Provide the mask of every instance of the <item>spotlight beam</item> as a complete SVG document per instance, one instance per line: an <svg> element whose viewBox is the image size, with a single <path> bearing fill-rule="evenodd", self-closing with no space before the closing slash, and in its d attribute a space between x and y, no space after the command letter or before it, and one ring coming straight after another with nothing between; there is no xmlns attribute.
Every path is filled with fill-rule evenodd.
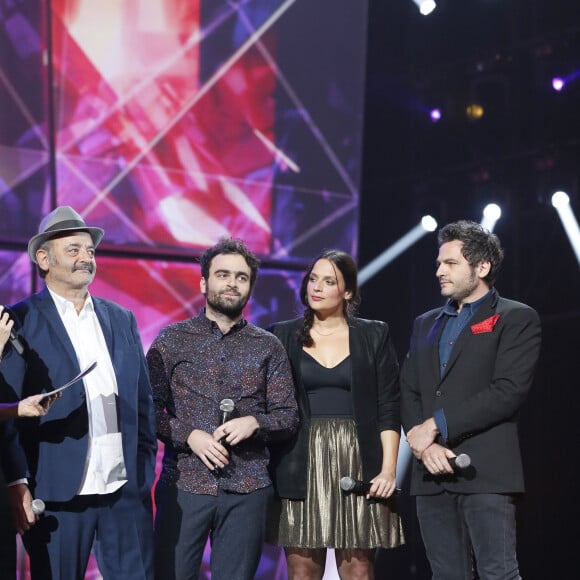
<svg viewBox="0 0 580 580"><path fill-rule="evenodd" d="M493 232L495 225L501 216L501 208L497 204L491 203L485 207L480 225L486 229L490 232Z"/></svg>
<svg viewBox="0 0 580 580"><path fill-rule="evenodd" d="M563 192L556 192L552 197L552 203L558 214L576 257L579 265L580 265L580 229L576 218L569 202L569 197Z"/></svg>
<svg viewBox="0 0 580 580"><path fill-rule="evenodd" d="M434 228L425 226L426 218L423 218L422 222L418 224L397 241L375 258L359 271L358 278L358 283L360 287L373 277L377 273L425 235L436 228L436 221Z"/></svg>
<svg viewBox="0 0 580 580"><path fill-rule="evenodd" d="M429 15L430 13L434 11L437 6L435 0L413 0L419 9L420 13L425 16Z"/></svg>
<svg viewBox="0 0 580 580"><path fill-rule="evenodd" d="M398 454L396 472L397 476L397 480L402 482L405 479L407 472L411 466L411 462L413 458L410 448L406 441L405 434L403 429L401 429L401 435Z"/></svg>

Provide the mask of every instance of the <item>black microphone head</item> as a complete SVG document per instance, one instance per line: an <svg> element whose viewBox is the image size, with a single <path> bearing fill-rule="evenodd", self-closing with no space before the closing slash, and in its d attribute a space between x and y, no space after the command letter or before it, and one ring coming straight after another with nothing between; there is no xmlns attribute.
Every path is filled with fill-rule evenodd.
<svg viewBox="0 0 580 580"><path fill-rule="evenodd" d="M342 491L348 492L353 490L356 484L355 480L348 476L345 476L340 479L340 487Z"/></svg>
<svg viewBox="0 0 580 580"><path fill-rule="evenodd" d="M455 466L461 469L465 469L471 465L471 461L470 456L464 453L461 453L455 457Z"/></svg>
<svg viewBox="0 0 580 580"><path fill-rule="evenodd" d="M234 409L235 405L232 399L227 398L220 401L220 411L228 413L231 413Z"/></svg>

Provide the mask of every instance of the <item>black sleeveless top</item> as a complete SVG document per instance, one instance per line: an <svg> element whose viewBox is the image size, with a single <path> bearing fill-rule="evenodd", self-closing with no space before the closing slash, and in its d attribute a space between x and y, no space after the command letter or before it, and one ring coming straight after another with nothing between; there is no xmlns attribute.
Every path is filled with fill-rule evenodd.
<svg viewBox="0 0 580 580"><path fill-rule="evenodd" d="M326 368L303 349L300 364L300 369L303 381L309 400L311 417L330 417L353 418L351 390L351 359L350 355L333 368Z"/></svg>

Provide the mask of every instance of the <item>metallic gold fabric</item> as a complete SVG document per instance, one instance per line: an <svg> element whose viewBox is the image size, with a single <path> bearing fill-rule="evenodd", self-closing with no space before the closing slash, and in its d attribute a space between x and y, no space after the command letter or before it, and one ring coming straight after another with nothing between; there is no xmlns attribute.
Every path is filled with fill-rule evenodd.
<svg viewBox="0 0 580 580"><path fill-rule="evenodd" d="M395 506L393 501L377 503L367 501L364 496L343 493L339 486L340 478L346 475L356 479L362 478L359 452L354 423L352 419L313 418L311 422L308 473L307 496L304 501L284 500L279 501L270 518L269 540L278 545L286 547L321 548L325 547L369 549L379 547L396 547L404 542L400 517L394 510Z"/></svg>

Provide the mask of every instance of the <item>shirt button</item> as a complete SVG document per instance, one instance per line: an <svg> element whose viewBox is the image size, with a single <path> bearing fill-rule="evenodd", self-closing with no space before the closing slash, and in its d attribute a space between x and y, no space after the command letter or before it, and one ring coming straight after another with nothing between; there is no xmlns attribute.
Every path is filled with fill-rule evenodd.
<svg viewBox="0 0 580 580"><path fill-rule="evenodd" d="M437 390L435 394L436 394L437 397L440 397L442 394L440 390Z"/></svg>
<svg viewBox="0 0 580 580"><path fill-rule="evenodd" d="M442 366L445 368L447 365L447 364L445 361Z"/></svg>

